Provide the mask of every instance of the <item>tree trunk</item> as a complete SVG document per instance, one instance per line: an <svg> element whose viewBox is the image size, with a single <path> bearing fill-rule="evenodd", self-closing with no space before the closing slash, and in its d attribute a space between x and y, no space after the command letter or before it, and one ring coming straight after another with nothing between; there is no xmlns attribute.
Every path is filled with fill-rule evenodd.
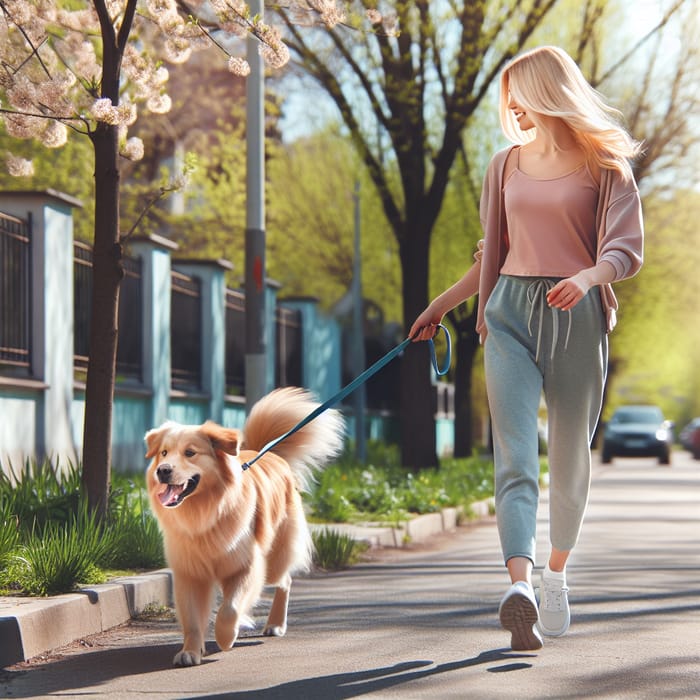
<svg viewBox="0 0 700 700"><path fill-rule="evenodd" d="M416 343L408 347L401 360L400 377L400 408L401 454L403 465L414 470L437 466L435 412L428 343ZM401 251L401 261L403 284L403 317L408 327L428 303L428 256L430 237L429 232L412 231L410 236L405 236Z"/></svg>
<svg viewBox="0 0 700 700"><path fill-rule="evenodd" d="M82 477L91 510L102 516L106 513L110 481L112 412L115 377L119 288L123 276L122 251L119 239L119 197L118 132L116 126L100 124L91 135L95 153L95 220L89 358L85 400L85 416L83 442L83 470Z"/></svg>
<svg viewBox="0 0 700 700"><path fill-rule="evenodd" d="M472 429L472 376L474 360L479 346L479 337L475 330L477 307L475 302L471 313L467 316L452 313L448 314L456 333L455 398L454 451L454 457L466 457L471 456L474 445Z"/></svg>

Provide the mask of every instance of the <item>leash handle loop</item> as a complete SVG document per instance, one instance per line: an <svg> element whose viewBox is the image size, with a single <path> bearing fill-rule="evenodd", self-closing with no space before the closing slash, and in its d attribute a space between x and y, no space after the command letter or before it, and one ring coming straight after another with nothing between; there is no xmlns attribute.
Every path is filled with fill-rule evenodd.
<svg viewBox="0 0 700 700"><path fill-rule="evenodd" d="M449 332L443 324L438 324L436 329L444 331L446 342L446 353L443 367L439 367L437 359L434 342L434 338L429 339L429 346L431 358L431 362L437 376L444 376L449 370L451 362L451 337Z"/></svg>

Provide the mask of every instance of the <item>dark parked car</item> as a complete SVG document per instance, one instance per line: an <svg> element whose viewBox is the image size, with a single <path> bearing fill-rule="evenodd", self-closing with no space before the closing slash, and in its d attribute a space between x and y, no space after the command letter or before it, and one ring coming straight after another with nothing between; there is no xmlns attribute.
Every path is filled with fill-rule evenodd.
<svg viewBox="0 0 700 700"><path fill-rule="evenodd" d="M616 456L643 456L656 457L660 464L670 464L671 451L673 440L673 424L665 419L659 406L625 406L617 409L605 427L601 460L607 464Z"/></svg>
<svg viewBox="0 0 700 700"><path fill-rule="evenodd" d="M694 419L687 425L683 429L679 435L679 439L684 449L690 451L695 459L700 459L700 417Z"/></svg>

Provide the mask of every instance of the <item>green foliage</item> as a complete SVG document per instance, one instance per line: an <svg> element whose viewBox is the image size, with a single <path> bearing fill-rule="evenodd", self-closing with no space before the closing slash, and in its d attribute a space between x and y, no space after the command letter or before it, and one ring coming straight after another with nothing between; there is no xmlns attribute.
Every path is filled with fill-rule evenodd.
<svg viewBox="0 0 700 700"><path fill-rule="evenodd" d="M373 301L383 310L385 319L395 321L400 319L401 286L398 247L385 218L375 189L370 181L365 167L359 160L349 140L332 127L312 136L270 150L268 166L269 187L268 230L268 261L271 277L282 284L284 294L316 297L326 309L336 303L350 288L353 272L355 225L355 185L359 183L359 218L363 296Z"/></svg>
<svg viewBox="0 0 700 700"><path fill-rule="evenodd" d="M700 413L700 366L697 361L697 349L700 344L700 276L696 273L700 266L700 234L697 223L700 212L700 193L689 190L676 192L672 197L646 197L644 205L646 239L644 267L636 277L616 285L615 290L620 302L619 323L610 339L612 373L609 378L608 401L604 419L619 405L626 403L650 403L660 405L668 417L681 426Z"/></svg>
<svg viewBox="0 0 700 700"><path fill-rule="evenodd" d="M313 519L326 522L389 521L396 522L407 519L410 515L436 512L447 506L461 506L466 508L472 502L490 497L493 493L493 466L491 462L476 455L471 458L444 460L437 469L421 470L417 474L398 465L396 447L385 448L371 454L368 465L360 465L349 455L324 470L319 476L316 485L306 497ZM376 450L377 445L371 444L370 452Z"/></svg>
<svg viewBox="0 0 700 700"><path fill-rule="evenodd" d="M331 528L324 528L311 533L314 546L313 562L316 566L327 571L333 571L343 569L355 563L366 547L348 535Z"/></svg>
<svg viewBox="0 0 700 700"><path fill-rule="evenodd" d="M187 184L179 193L169 195L168 199L149 209L140 223L136 233L141 234L156 231L166 231L169 238L180 246L180 255L203 259L223 259L232 263L238 272L244 269L246 184L245 141L243 126L240 122L236 125L220 123L207 135L204 143L193 143L193 147L184 154L181 163L170 161L155 168L154 163L144 163L133 170L124 190L122 209L124 218L130 222L136 221L153 196L155 181L159 182L161 187L179 177L183 168L188 171Z"/></svg>

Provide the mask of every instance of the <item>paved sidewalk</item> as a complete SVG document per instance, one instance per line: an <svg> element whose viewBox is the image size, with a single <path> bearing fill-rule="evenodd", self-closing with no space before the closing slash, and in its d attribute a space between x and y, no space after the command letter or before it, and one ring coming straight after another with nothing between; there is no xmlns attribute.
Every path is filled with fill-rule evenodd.
<svg viewBox="0 0 700 700"><path fill-rule="evenodd" d="M87 696L117 700L156 695L162 700L190 698L328 700L362 697L402 700L472 698L479 700L601 698L627 700L700 697L700 546L700 463L685 458L667 469L650 460L616 460L611 467L596 467L589 511L582 536L569 567L572 609L572 629L563 637L546 639L544 648L536 653L513 653L497 619L497 603L508 585L492 518L409 550L382 550L380 558L339 573L298 578L292 588L288 634L282 639L261 636L267 605L257 611L258 630L244 634L230 652L219 652L211 641L201 667L174 670L170 663L182 640L176 622L130 623L72 646L45 660L14 666L0 673L0 698L79 698ZM539 517L538 557L541 565L547 550L547 504L545 495Z"/></svg>
<svg viewBox="0 0 700 700"><path fill-rule="evenodd" d="M124 577L103 585L87 587L76 593L44 598L0 597L0 667L8 666L34 657L82 638L108 630L138 616L149 606L169 606L173 602L172 577L168 569L139 576ZM439 513L419 516L395 528L375 525L356 526L342 524L312 525L316 529L328 527L347 534L371 547L400 547L409 542L420 543L439 533L455 531L458 515L456 508L448 508ZM489 506L487 502L474 504L472 509L475 516L488 516Z"/></svg>

